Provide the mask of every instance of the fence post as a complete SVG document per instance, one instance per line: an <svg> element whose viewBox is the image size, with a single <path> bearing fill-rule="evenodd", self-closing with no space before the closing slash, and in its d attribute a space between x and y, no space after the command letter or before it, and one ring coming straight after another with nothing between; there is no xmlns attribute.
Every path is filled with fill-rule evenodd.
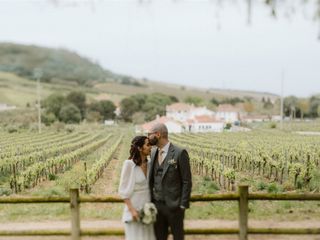
<svg viewBox="0 0 320 240"><path fill-rule="evenodd" d="M13 169L13 183L14 193L17 194L18 192L17 185L16 170L16 164L15 163L12 165Z"/></svg>
<svg viewBox="0 0 320 240"><path fill-rule="evenodd" d="M88 176L87 173L87 164L88 163L84 162L84 166L85 176L85 191L88 195L89 191Z"/></svg>
<svg viewBox="0 0 320 240"><path fill-rule="evenodd" d="M248 230L248 186L246 185L240 185L239 188L239 240L247 240L248 238L247 234Z"/></svg>
<svg viewBox="0 0 320 240"><path fill-rule="evenodd" d="M80 215L79 196L79 189L70 189L70 199L71 217L71 239L74 240L80 240Z"/></svg>

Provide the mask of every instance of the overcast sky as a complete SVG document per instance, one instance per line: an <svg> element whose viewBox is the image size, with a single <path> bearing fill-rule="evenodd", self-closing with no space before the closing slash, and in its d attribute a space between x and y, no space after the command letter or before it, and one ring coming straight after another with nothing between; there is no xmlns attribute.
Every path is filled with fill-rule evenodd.
<svg viewBox="0 0 320 240"><path fill-rule="evenodd" d="M100 63L104 67L112 71L137 77L145 77L153 80L209 88L221 88L263 91L281 94L281 70L285 72L284 95L310 96L315 93L320 93L320 41L318 37L320 30L320 23L315 18L317 0L309 0L309 5L300 5L301 0L287 0L284 4L278 4L279 13L277 19L270 16L270 9L263 4L264 0L253 0L251 25L247 25L247 9L246 0L143 0L139 0L62 1L0 0L0 41L39 45L43 46L67 48ZM221 7L217 2L222 2Z"/></svg>

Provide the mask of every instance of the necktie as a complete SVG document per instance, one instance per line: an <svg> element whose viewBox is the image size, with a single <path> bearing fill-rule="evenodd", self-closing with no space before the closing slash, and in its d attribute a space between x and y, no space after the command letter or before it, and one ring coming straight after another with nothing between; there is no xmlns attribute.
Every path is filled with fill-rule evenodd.
<svg viewBox="0 0 320 240"><path fill-rule="evenodd" d="M161 165L163 161L163 156L164 150L159 150L158 161L159 165Z"/></svg>

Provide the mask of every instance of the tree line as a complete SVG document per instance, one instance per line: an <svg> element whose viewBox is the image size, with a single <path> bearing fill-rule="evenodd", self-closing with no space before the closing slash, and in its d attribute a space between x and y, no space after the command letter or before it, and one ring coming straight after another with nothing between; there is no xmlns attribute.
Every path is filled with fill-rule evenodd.
<svg viewBox="0 0 320 240"><path fill-rule="evenodd" d="M108 119L115 119L138 124L155 119L157 115L163 116L166 112L166 106L180 101L177 97L160 93L146 94L136 94L122 99L119 105L121 112L119 116L115 115L116 106L111 100L93 101L88 103L85 93L78 91L73 91L65 96L59 93L55 93L49 96L43 101L42 105L44 109L42 112L42 120L47 126L56 121L68 123L79 123L84 120L91 122L101 122ZM313 96L309 98L299 98L294 96L284 97L284 115L293 119L306 117L311 118L320 117L320 96ZM266 113L277 114L280 107L280 99L273 101L268 98L262 98L260 102L248 97L232 97L219 100L213 97L208 105L217 106L221 104L229 104L233 105L242 104L243 110L249 113L254 112L258 112L258 105ZM184 99L184 103L194 104L195 106L206 105L205 101L199 97L189 96Z"/></svg>

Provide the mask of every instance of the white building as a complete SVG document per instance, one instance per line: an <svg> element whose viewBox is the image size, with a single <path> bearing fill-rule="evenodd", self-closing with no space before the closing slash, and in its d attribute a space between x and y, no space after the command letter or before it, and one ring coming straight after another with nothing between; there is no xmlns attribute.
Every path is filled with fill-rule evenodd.
<svg viewBox="0 0 320 240"><path fill-rule="evenodd" d="M281 121L281 115L273 115L271 118L272 121Z"/></svg>
<svg viewBox="0 0 320 240"><path fill-rule="evenodd" d="M241 110L237 107L233 106L230 104L220 104L217 109L216 116L221 119L227 123L233 123L240 120L240 116Z"/></svg>
<svg viewBox="0 0 320 240"><path fill-rule="evenodd" d="M0 111L3 111L16 109L16 106L10 106L5 103L0 103Z"/></svg>
<svg viewBox="0 0 320 240"><path fill-rule="evenodd" d="M178 121L185 121L190 118L191 112L195 107L192 105L187 104L183 103L174 103L174 104L166 106L166 117L174 119Z"/></svg>
<svg viewBox="0 0 320 240"><path fill-rule="evenodd" d="M185 124L186 124L186 128L185 126L186 131L197 133L200 132L222 132L224 128L224 122L220 120L215 117L206 115L201 115L203 116L196 116L191 119L188 119Z"/></svg>
<svg viewBox="0 0 320 240"><path fill-rule="evenodd" d="M115 125L115 121L111 119L112 120L106 120L104 121L104 125L109 126Z"/></svg>
<svg viewBox="0 0 320 240"><path fill-rule="evenodd" d="M205 107L196 107L193 105L188 104L184 103L174 103L174 104L167 106L166 107L166 117L171 118L177 121L184 122L196 116L201 116L205 115L210 116L214 116L214 112L210 110L209 110Z"/></svg>
<svg viewBox="0 0 320 240"><path fill-rule="evenodd" d="M223 132L226 122L234 122L239 120L239 109L234 107L230 105L231 107L224 105L220 107L220 112L216 113L210 110L205 107L196 107L193 105L182 103L175 103L166 107L166 116L158 117L152 121L136 127L136 133L147 133L155 123L163 123L167 126L169 133L195 132L193 133L204 132Z"/></svg>
<svg viewBox="0 0 320 240"><path fill-rule="evenodd" d="M148 122L136 127L136 133L140 133L144 134L149 132L150 131L152 126L157 123L161 123L165 124L168 129L169 133L181 133L185 130L183 130L183 125L179 122L173 119L169 118L165 116L161 116L163 117L157 117L155 120Z"/></svg>

